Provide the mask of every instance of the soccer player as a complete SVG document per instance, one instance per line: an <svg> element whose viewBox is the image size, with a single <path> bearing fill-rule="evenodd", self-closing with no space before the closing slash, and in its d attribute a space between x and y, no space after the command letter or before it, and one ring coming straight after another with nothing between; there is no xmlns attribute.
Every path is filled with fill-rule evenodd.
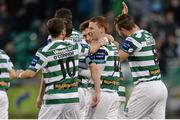
<svg viewBox="0 0 180 120"><path fill-rule="evenodd" d="M80 59L80 63L82 63L78 66L80 66L79 71L79 77L81 80L83 85L82 86L82 87L85 86L84 89L86 92L85 96L86 96L85 103L85 107L86 107L85 112L85 116L87 115L87 111L88 109L86 108L91 107L96 107L97 104L91 103L91 98L89 91L88 84L89 86L89 80L92 79L92 80L95 85L95 91L99 90L96 88L100 87L100 74L99 68L96 63L93 63L88 66L85 61L85 57L82 59ZM88 44L90 44L92 40L91 37L89 27L88 29L89 24L89 20L88 20L84 21L84 22L80 24L80 30L84 38ZM93 97L92 99L96 99L98 98ZM100 92L98 97L100 98ZM86 81L86 82L82 82L84 81ZM96 101L99 102L99 101L100 100ZM87 105L91 104L90 105L90 106ZM99 79L97 79L98 77ZM95 93L97 93L96 91ZM99 87L96 87L97 86Z"/></svg>
<svg viewBox="0 0 180 120"><path fill-rule="evenodd" d="M72 19L72 13L70 9L62 8L60 9L58 9L55 13L54 17L56 18L60 18L64 19L65 22L66 20L66 28L69 28L67 29L66 30L66 36L70 37L71 40L76 43L80 43L87 44L83 38L82 34L78 31L73 28ZM51 41L51 36L48 36L48 43L52 42Z"/></svg>
<svg viewBox="0 0 180 120"><path fill-rule="evenodd" d="M118 50L116 46L111 42L108 42L107 44L103 46L94 54L87 57L86 58L86 63L90 65L90 64L95 63L99 66L100 70L102 83L101 84L101 90L100 101L98 105L94 108L89 107L89 112L88 110L87 118L92 119L117 119L117 106L118 96L117 92L119 84L119 76L120 78L119 69L119 63L120 65L119 59ZM89 27L90 31L93 41L91 41L91 45L94 41L95 44L99 39L105 39L104 37L107 32L108 28L108 24L106 19L105 18L101 16L98 16L91 19L90 18ZM91 89L91 94L93 94L93 89Z"/></svg>
<svg viewBox="0 0 180 120"><path fill-rule="evenodd" d="M45 102L41 108L39 114L39 118L42 119L66 119L78 119L80 118L79 109L79 99L77 82L78 68L78 61L79 55L87 55L89 51L87 48L69 41L64 41L65 35L65 27L64 23L62 19L52 18L47 22L47 26L48 32L51 36L52 38L52 42L44 47L41 48L37 51L36 56L27 70L19 74L19 78L29 78L34 77L39 70L42 70L46 87L45 90L44 100Z"/></svg>
<svg viewBox="0 0 180 120"><path fill-rule="evenodd" d="M123 78L122 72L120 71L119 71L121 75L119 83L118 91L119 99L118 97L119 103L118 102L119 107L117 108L118 112L117 111L118 115L118 118L121 119L123 115L124 111L125 103L126 101L125 90L126 92L125 87L125 82ZM83 36L86 41L86 42L90 44L92 42L92 38L91 35L92 35L89 28L89 20L84 21L83 23L81 23L80 27L80 31L81 31ZM90 75L90 73L87 69L83 69L81 72L82 76L86 77L87 76L91 76L87 74L89 73ZM90 68L90 71L92 71L94 70ZM95 64L94 62L93 64Z"/></svg>
<svg viewBox="0 0 180 120"><path fill-rule="evenodd" d="M13 65L8 56L5 52L6 51L4 51L0 49L0 119L8 119L8 108L9 104L8 99L7 92L6 92L10 86L10 79L16 78L17 76L15 70L13 69Z"/></svg>
<svg viewBox="0 0 180 120"><path fill-rule="evenodd" d="M86 45L87 45L87 44L83 38L81 33L73 29L72 20L72 12L70 10L65 8L62 8L60 9L55 12L55 18L62 18L64 20L66 28L66 39L73 41L76 43L80 43ZM85 92L82 87L85 85L82 86L81 84L81 87L78 88L80 99L80 112L82 120L84 118L85 110ZM44 81L42 77L40 87L39 94L37 98L37 104L38 108L40 108L43 102L44 88L45 88L44 83ZM81 61L83 58L80 57L80 61L79 66L83 66L84 65ZM48 43L51 43L51 36L49 35L48 39ZM86 85L87 82L88 81L83 79L83 81ZM98 78L97 76L96 79Z"/></svg>
<svg viewBox="0 0 180 120"><path fill-rule="evenodd" d="M134 83L134 87L128 102L127 104L125 117L128 119L164 119L165 117L165 112L167 96L167 89L163 82L161 80L161 75L159 67L159 62L157 56L156 50L155 41L152 35L152 34L145 30L141 29L135 24L133 20L130 16L126 14L118 15L115 19L115 27L120 36L124 37L125 39L122 45L121 46L119 53L120 57L120 61L125 61L123 60L128 59L129 64L131 71Z"/></svg>

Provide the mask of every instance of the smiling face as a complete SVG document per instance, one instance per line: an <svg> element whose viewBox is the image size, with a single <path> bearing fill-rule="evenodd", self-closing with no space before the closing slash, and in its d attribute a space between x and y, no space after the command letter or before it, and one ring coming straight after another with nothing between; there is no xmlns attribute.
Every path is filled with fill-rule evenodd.
<svg viewBox="0 0 180 120"><path fill-rule="evenodd" d="M98 26L97 22L89 22L89 29L92 34L92 39L95 40L99 39L102 33L102 30L100 29L103 29Z"/></svg>
<svg viewBox="0 0 180 120"><path fill-rule="evenodd" d="M83 36L87 43L91 43L92 39L92 33L91 33L89 28L86 28L86 29L82 31Z"/></svg>

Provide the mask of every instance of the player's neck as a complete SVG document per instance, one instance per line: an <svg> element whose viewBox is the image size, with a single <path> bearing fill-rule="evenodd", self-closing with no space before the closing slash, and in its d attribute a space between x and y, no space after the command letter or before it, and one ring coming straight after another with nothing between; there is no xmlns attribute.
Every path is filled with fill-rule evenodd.
<svg viewBox="0 0 180 120"><path fill-rule="evenodd" d="M129 35L133 34L140 30L140 29L136 24L134 28L133 26L133 28L130 32Z"/></svg>
<svg viewBox="0 0 180 120"><path fill-rule="evenodd" d="M63 40L64 40L64 36L62 35L60 35L54 38L52 38L52 41Z"/></svg>

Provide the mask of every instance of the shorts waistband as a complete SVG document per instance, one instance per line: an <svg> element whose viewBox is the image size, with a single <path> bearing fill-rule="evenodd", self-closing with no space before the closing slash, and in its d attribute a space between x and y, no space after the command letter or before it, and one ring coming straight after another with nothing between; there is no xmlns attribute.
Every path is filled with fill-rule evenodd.
<svg viewBox="0 0 180 120"><path fill-rule="evenodd" d="M139 85L137 84L145 82L158 81L162 81L158 79L153 79L153 80L141 81L140 81L134 85Z"/></svg>

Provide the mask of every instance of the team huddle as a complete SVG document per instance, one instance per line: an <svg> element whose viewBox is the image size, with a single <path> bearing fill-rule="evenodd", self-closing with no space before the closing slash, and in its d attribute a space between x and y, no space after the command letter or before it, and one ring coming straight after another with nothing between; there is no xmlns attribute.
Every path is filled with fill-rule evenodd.
<svg viewBox="0 0 180 120"><path fill-rule="evenodd" d="M37 98L37 105L40 110L39 112L38 119L165 119L165 114L167 95L167 88L161 80L158 58L155 47L155 41L151 33L138 27L134 22L131 16L128 15L128 9L125 3L123 3L123 7L122 14L117 16L114 21L115 28L119 35L125 39L121 45L115 41L112 35L108 34L108 23L105 17L101 16L97 16L85 21L80 24L80 32L73 29L72 20L72 12L68 9L62 8L56 11L54 18L48 20L47 25L46 25L49 36L47 40L48 44L37 51L35 56L27 70L24 71L20 70L14 71L12 62L3 50L0 51L0 103L4 102L0 109L0 119L8 119L8 100L6 92L9 86L10 79L15 78L31 78L35 77L38 71L42 71L41 83L38 97ZM125 90L123 75L121 71L121 62L128 59L129 64L134 83L134 87L126 106L125 105L126 101Z"/></svg>

